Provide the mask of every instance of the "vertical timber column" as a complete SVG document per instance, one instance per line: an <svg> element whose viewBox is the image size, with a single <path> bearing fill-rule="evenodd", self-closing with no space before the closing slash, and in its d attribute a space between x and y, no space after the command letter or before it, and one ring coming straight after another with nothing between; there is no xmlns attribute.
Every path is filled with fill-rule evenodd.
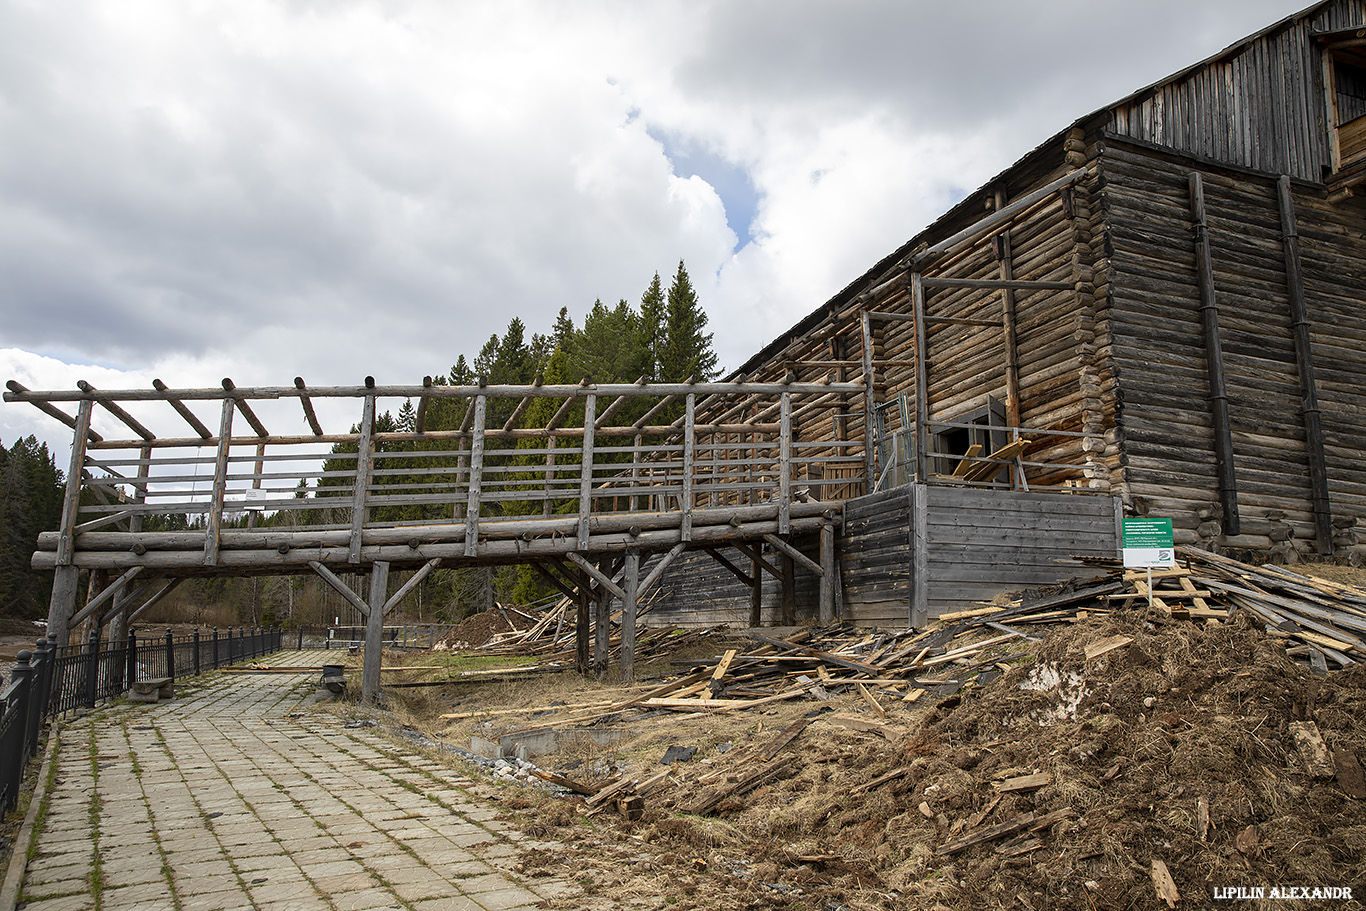
<svg viewBox="0 0 1366 911"><path fill-rule="evenodd" d="M465 513L466 532L465 553L467 557L475 557L478 552L478 543L480 508L482 492L482 474L485 444L485 432L487 401L486 395L477 395L474 400L473 411L472 436L470 453L467 503Z"/></svg>
<svg viewBox="0 0 1366 911"><path fill-rule="evenodd" d="M1006 409L1007 423L1013 427L1021 427L1021 396L1018 359L1015 294L1013 289L1006 287L1002 289L1002 323L1005 357ZM999 262L998 274L1003 283L1014 280L1012 244L1008 227L996 237L996 251ZM1003 189L998 188L995 192L995 207L998 211L1006 205L1006 197ZM1012 432L1012 439L1018 438L1018 432Z"/></svg>
<svg viewBox="0 0 1366 911"><path fill-rule="evenodd" d="M389 562L376 560L372 565L372 572L362 674L362 701L374 705L378 700L380 687L382 656L382 642L387 595Z"/></svg>
<svg viewBox="0 0 1366 911"><path fill-rule="evenodd" d="M71 455L64 494L53 585L49 606L48 631L54 635L56 645L66 645L70 622L78 594L79 570L74 564L75 528L79 507L80 492L94 401L87 398L80 401L76 418Z"/></svg>
<svg viewBox="0 0 1366 911"><path fill-rule="evenodd" d="M761 563L757 556L751 556L750 567L751 575L750 588L749 625L754 628L762 627L762 584L763 572Z"/></svg>
<svg viewBox="0 0 1366 911"><path fill-rule="evenodd" d="M792 412L790 393L784 391L780 398L780 444L779 467L779 504L778 531L780 535L788 535L791 531L790 510L792 494Z"/></svg>
<svg viewBox="0 0 1366 911"><path fill-rule="evenodd" d="M695 459L695 394L690 392L685 398L684 434L682 488L680 506L682 513L680 523L680 541L689 542L692 537L693 478Z"/></svg>
<svg viewBox="0 0 1366 911"><path fill-rule="evenodd" d="M928 575L928 484L914 484L907 487L910 498L911 524L911 560L909 624L912 628L923 629L928 623L929 580Z"/></svg>
<svg viewBox="0 0 1366 911"><path fill-rule="evenodd" d="M782 554L780 563L781 569L781 605L782 625L787 626L796 625L796 601L795 562L792 557L786 554Z"/></svg>
<svg viewBox="0 0 1366 911"><path fill-rule="evenodd" d="M360 563L363 533L367 510L366 503L373 459L373 446L372 437L375 418L376 403L374 393L364 396L363 414L358 442L357 460L353 494L351 527L347 560L354 565ZM373 386L372 378L367 377L367 386Z"/></svg>
<svg viewBox="0 0 1366 911"><path fill-rule="evenodd" d="M226 390L222 405L213 487L207 522L203 564L211 566L217 564L228 467L235 400L230 391ZM231 380L225 380L225 386L230 384Z"/></svg>
<svg viewBox="0 0 1366 911"><path fill-rule="evenodd" d="M623 589L626 597L623 607L621 653L621 670L623 683L630 683L634 681L634 655L636 628L640 556L638 552L627 552L625 559L625 568Z"/></svg>
<svg viewBox="0 0 1366 911"><path fill-rule="evenodd" d="M593 663L595 676L600 678L606 675L610 647L611 621L611 606L612 596L605 586L599 585L595 605L594 631L595 635ZM607 576L612 576L612 565L610 560L606 559L599 563L599 569Z"/></svg>
<svg viewBox="0 0 1366 911"><path fill-rule="evenodd" d="M835 531L833 522L821 522L820 531L820 560L822 571L819 595L819 625L823 627L833 624L835 615L835 586L837 582L835 570Z"/></svg>
<svg viewBox="0 0 1366 911"><path fill-rule="evenodd" d="M594 437L596 414L596 395L591 393L586 396L581 462L580 495L577 534L578 547L581 551L587 548L590 535L589 525L592 506L592 490L594 459Z"/></svg>
<svg viewBox="0 0 1366 911"><path fill-rule="evenodd" d="M588 673L590 665L591 589L587 575L580 574L581 580L577 587L575 642L575 665L578 672L584 674Z"/></svg>
<svg viewBox="0 0 1366 911"><path fill-rule="evenodd" d="M542 509L542 518L549 518L552 514L552 487L555 475L557 437L552 434L548 433L546 441L546 463L544 479L544 499Z"/></svg>
<svg viewBox="0 0 1366 911"><path fill-rule="evenodd" d="M1210 401L1214 425L1214 443L1220 503L1223 509L1223 531L1227 536L1241 533L1234 457L1213 271L1201 174L1193 171L1189 176L1191 214L1195 237L1196 266L1200 297L1200 313L1205 345Z"/></svg>
<svg viewBox="0 0 1366 911"><path fill-rule="evenodd" d="M916 465L915 482L922 485L928 483L928 429L929 423L928 390L927 343L925 328L925 298L922 277L918 271L910 274L910 281L914 320L915 406L915 449Z"/></svg>
<svg viewBox="0 0 1366 911"><path fill-rule="evenodd" d="M1325 444L1317 395L1307 303L1305 297L1296 218L1289 174L1278 177L1278 187L1285 262L1303 417L1306 434L1306 451L1316 538L1316 552L1321 555L1331 555L1333 551L1333 534L1325 451Z"/></svg>
<svg viewBox="0 0 1366 911"><path fill-rule="evenodd" d="M864 379L864 415L865 483L864 494L871 494L875 489L877 462L875 448L874 430L875 410L875 390L873 356L873 337L870 314L866 309L861 312L862 355Z"/></svg>

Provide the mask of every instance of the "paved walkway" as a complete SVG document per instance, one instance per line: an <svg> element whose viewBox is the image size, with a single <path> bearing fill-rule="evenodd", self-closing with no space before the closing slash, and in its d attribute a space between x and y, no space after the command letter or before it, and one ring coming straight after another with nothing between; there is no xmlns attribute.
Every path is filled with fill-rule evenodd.
<svg viewBox="0 0 1366 911"><path fill-rule="evenodd" d="M215 910L308 911L527 909L572 890L563 882L525 881L510 872L520 850L536 845L495 821L496 813L468 791L473 782L439 763L396 746L366 728L351 729L333 713L309 711L303 703L315 690L317 670L306 675L211 675L203 685L190 681L172 702L114 707L62 726L46 820L27 870L18 907L27 911ZM269 662L317 667L337 653L308 651L277 653Z"/></svg>

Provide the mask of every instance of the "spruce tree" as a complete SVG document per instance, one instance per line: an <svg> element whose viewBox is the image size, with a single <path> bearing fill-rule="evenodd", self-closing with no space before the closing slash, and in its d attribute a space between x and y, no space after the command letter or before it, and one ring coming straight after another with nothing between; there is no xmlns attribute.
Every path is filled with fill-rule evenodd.
<svg viewBox="0 0 1366 911"><path fill-rule="evenodd" d="M707 315L700 305L682 260L668 292L665 308L663 341L659 361L660 380L666 382L682 382L693 376L702 382L716 377L718 357L712 348L713 334L704 332L708 321Z"/></svg>

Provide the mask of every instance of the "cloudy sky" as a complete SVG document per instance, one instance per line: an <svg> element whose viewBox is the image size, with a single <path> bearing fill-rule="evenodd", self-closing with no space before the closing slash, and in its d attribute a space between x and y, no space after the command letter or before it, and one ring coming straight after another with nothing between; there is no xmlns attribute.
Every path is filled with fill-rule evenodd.
<svg viewBox="0 0 1366 911"><path fill-rule="evenodd" d="M547 331L561 305L579 320L595 299L637 301L656 270L667 278L683 258L708 312L723 367L734 367L973 189L1073 120L1308 5L1306 0L1226 0L894 2L890 0L688 0L684 2L448 2L340 0L0 0L0 376L36 388L72 388L79 378L104 388L214 385L226 375L241 385L358 384L367 373L383 384L414 383L449 366L519 315L532 331ZM28 405L0 405L0 442L34 431L55 444L66 431Z"/></svg>

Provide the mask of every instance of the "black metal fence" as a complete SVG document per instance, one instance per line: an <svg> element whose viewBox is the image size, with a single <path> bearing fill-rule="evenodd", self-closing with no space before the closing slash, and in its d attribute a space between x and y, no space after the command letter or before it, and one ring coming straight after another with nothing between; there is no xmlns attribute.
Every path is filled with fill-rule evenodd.
<svg viewBox="0 0 1366 911"><path fill-rule="evenodd" d="M225 632L214 629L209 636L196 629L192 635L174 636L169 628L164 637L140 638L132 633L120 643L101 643L95 633L87 643L57 647L51 638L38 639L35 651L20 651L9 684L0 691L0 816L16 805L27 760L37 753L40 731L47 718L124 694L135 681L192 676L202 672L282 650L284 637L281 629L229 629Z"/></svg>

